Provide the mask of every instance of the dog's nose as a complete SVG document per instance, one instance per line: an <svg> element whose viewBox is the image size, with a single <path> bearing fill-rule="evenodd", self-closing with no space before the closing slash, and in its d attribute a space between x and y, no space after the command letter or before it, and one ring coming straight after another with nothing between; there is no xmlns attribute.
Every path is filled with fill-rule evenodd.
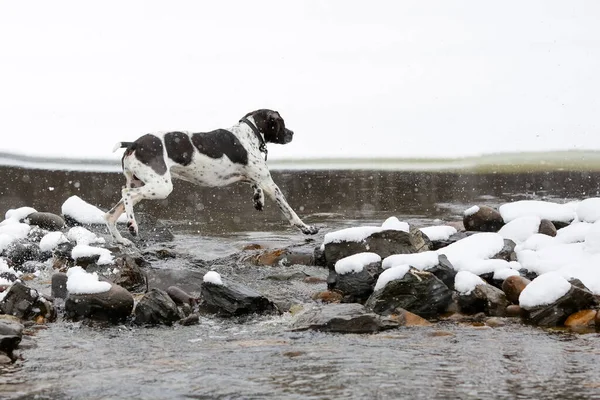
<svg viewBox="0 0 600 400"><path fill-rule="evenodd" d="M291 137L292 135L293 137L294 133L293 131L288 129L288 133Z"/></svg>

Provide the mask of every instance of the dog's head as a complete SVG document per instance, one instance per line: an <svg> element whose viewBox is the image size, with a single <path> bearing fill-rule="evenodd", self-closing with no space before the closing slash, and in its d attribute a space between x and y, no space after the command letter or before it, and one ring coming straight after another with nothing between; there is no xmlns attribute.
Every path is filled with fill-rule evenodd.
<svg viewBox="0 0 600 400"><path fill-rule="evenodd" d="M261 109L248 113L245 117L252 117L258 129L264 136L266 142L281 144L286 144L292 141L293 136L293 132L285 127L285 123L283 119L277 111L265 109Z"/></svg>

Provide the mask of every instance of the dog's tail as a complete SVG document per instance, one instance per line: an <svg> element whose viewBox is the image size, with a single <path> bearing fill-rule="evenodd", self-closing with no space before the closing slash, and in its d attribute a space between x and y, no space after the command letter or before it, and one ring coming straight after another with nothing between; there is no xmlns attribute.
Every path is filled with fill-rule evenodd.
<svg viewBox="0 0 600 400"><path fill-rule="evenodd" d="M135 143L133 142L117 142L113 148L113 152L116 152L118 149L123 148L130 148Z"/></svg>

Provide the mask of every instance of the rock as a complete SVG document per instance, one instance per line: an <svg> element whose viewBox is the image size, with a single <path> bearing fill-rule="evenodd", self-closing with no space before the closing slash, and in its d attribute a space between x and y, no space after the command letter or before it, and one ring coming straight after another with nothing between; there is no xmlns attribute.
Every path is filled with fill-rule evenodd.
<svg viewBox="0 0 600 400"><path fill-rule="evenodd" d="M447 256L442 254L438 256L438 265L428 269L427 272L430 272L443 282L450 290L454 290L454 286L456 271L448 259Z"/></svg>
<svg viewBox="0 0 600 400"><path fill-rule="evenodd" d="M0 353L0 365L6 365L12 363L12 359L7 355L2 353Z"/></svg>
<svg viewBox="0 0 600 400"><path fill-rule="evenodd" d="M225 316L235 316L253 313L273 312L277 310L273 302L254 290L243 285L233 282L226 282L225 284L219 285L207 282L203 282L201 292L202 302L200 306L205 311Z"/></svg>
<svg viewBox="0 0 600 400"><path fill-rule="evenodd" d="M188 326L195 325L199 324L199 315L195 313L193 313L180 320L179 323L184 326Z"/></svg>
<svg viewBox="0 0 600 400"><path fill-rule="evenodd" d="M116 258L116 264L119 271L113 281L113 282L131 292L138 293L146 292L148 288L147 276L141 267L150 265L141 257L134 257L127 255Z"/></svg>
<svg viewBox="0 0 600 400"><path fill-rule="evenodd" d="M111 289L106 292L91 294L69 294L65 304L65 309L67 318L78 320L85 318L104 321L120 321L130 316L134 306L134 300L132 294L125 289L118 285L112 284Z"/></svg>
<svg viewBox="0 0 600 400"><path fill-rule="evenodd" d="M175 303L165 291L154 288L143 296L134 309L135 323L141 325L147 324L156 325L172 325L172 323L178 321L181 317Z"/></svg>
<svg viewBox="0 0 600 400"><path fill-rule="evenodd" d="M474 234L478 233L480 232L472 231L468 232L464 231L460 231L450 236L448 239L442 240L438 240L432 241L431 250L437 250L447 246L458 241Z"/></svg>
<svg viewBox="0 0 600 400"><path fill-rule="evenodd" d="M19 345L22 339L22 335L24 327L19 321L18 319L10 316L0 316L0 352L5 354L9 359L11 363L13 358L14 360L13 352Z"/></svg>
<svg viewBox="0 0 600 400"><path fill-rule="evenodd" d="M596 310L581 310L569 316L564 323L565 326L573 329L582 328L593 328L595 325L595 319L598 314Z"/></svg>
<svg viewBox="0 0 600 400"><path fill-rule="evenodd" d="M51 297L56 298L66 299L68 294L67 288L66 284L68 279L67 274L62 272L57 272L52 275L51 282Z"/></svg>
<svg viewBox="0 0 600 400"><path fill-rule="evenodd" d="M466 230L482 232L496 232L504 225L504 221L500 213L496 210L487 206L479 206L477 211L472 214L464 216L463 221Z"/></svg>
<svg viewBox="0 0 600 400"><path fill-rule="evenodd" d="M326 264L332 270L335 263L341 259L358 253L367 252L372 252L378 254L382 259L394 254L407 254L428 251L431 247L431 242L419 229L411 227L409 233L398 230L386 230L374 233L369 236L364 240L359 242L347 241L326 243L324 248Z"/></svg>
<svg viewBox="0 0 600 400"><path fill-rule="evenodd" d="M391 317L384 317L368 311L364 306L357 304L349 303L351 304L330 304L321 306L317 306L300 312L296 317L292 325L292 330L299 331L312 330L328 332L349 333L372 333L384 330L391 329L401 326L401 323Z"/></svg>
<svg viewBox="0 0 600 400"><path fill-rule="evenodd" d="M515 251L516 243L510 239L504 239L504 246L499 253L495 255L492 259L501 259L509 262L512 261L517 261L517 257Z"/></svg>
<svg viewBox="0 0 600 400"><path fill-rule="evenodd" d="M180 288L176 286L169 286L166 292L170 297L177 305L181 305L185 304L193 306L197 303L196 299L186 292Z"/></svg>
<svg viewBox="0 0 600 400"><path fill-rule="evenodd" d="M343 274L338 274L332 270L328 279L328 288L340 292L343 296L343 302L351 303L355 302L360 303L364 303L373 292L374 286L377 279L382 270L381 262L375 262L363 267L360 272L350 272Z"/></svg>
<svg viewBox="0 0 600 400"><path fill-rule="evenodd" d="M23 221L23 222L40 227L49 231L56 231L60 230L65 227L65 220L60 216L52 213L46 212L35 212L28 215Z"/></svg>
<svg viewBox="0 0 600 400"><path fill-rule="evenodd" d="M590 309L596 306L597 301L594 295L589 290L577 286L582 284L576 280L573 279L571 287L568 292L552 304L539 306L528 309L523 308L523 314L525 319L530 323L541 326L559 326L563 324L570 315L582 310Z"/></svg>
<svg viewBox="0 0 600 400"><path fill-rule="evenodd" d="M430 318L438 316L441 313L445 312L452 300L452 291L439 279L434 275L426 271L421 271L411 268L402 279L391 281L383 288L374 292L365 304L367 308L378 314L387 315L395 313L399 309L404 309L425 318Z"/></svg>
<svg viewBox="0 0 600 400"><path fill-rule="evenodd" d="M497 317L491 317L485 320L485 324L490 327L501 327L506 325L506 323L505 319Z"/></svg>
<svg viewBox="0 0 600 400"><path fill-rule="evenodd" d="M596 316L595 317L595 325L597 329L600 329L600 312L597 312Z"/></svg>
<svg viewBox="0 0 600 400"><path fill-rule="evenodd" d="M17 281L10 288L2 301L0 301L0 313L14 316L23 319L27 319L35 314L34 313L33 309L38 299L39 295L37 291L28 287L22 283Z"/></svg>
<svg viewBox="0 0 600 400"><path fill-rule="evenodd" d="M14 268L15 270L23 273L28 274L34 273L42 270L45 269L45 264L39 261L35 261L31 260L33 261L27 261L20 265L16 265Z"/></svg>
<svg viewBox="0 0 600 400"><path fill-rule="evenodd" d="M506 308L510 305L505 294L500 289L488 284L484 284L480 285L477 285L473 291L467 295L459 295L458 303L462 312L469 314L476 314L482 312L487 316L502 317L506 316Z"/></svg>
<svg viewBox="0 0 600 400"><path fill-rule="evenodd" d="M312 299L315 300L321 301L324 303L339 303L343 300L343 296L341 293L334 291L329 290L327 291L319 292L312 296Z"/></svg>
<svg viewBox="0 0 600 400"><path fill-rule="evenodd" d="M555 237L557 234L557 230L554 224L550 221L546 219L542 219L540 223L539 230L538 230L540 234L543 234L548 236Z"/></svg>
<svg viewBox="0 0 600 400"><path fill-rule="evenodd" d="M520 276L509 276L502 284L502 289L506 296L509 301L514 304L519 304L519 297L524 288L528 285L531 281L524 277Z"/></svg>
<svg viewBox="0 0 600 400"><path fill-rule="evenodd" d="M321 246L314 248L313 256L314 262L316 266L320 266L324 267L327 266L327 262L325 256L325 250Z"/></svg>
<svg viewBox="0 0 600 400"><path fill-rule="evenodd" d="M399 309L396 314L392 314L391 317L395 318L400 324L400 325L409 327L416 326L432 326L433 324L425 319L415 314L405 310Z"/></svg>
<svg viewBox="0 0 600 400"><path fill-rule="evenodd" d="M516 305L512 304L514 305L509 305L506 309L506 316L509 317L520 317L522 314L522 310L520 306L518 305Z"/></svg>
<svg viewBox="0 0 600 400"><path fill-rule="evenodd" d="M10 264L16 266L20 265L28 261L39 261L40 259L41 251L38 245L35 243L30 242L26 240L16 240L9 245L6 249L4 253L7 260L9 260Z"/></svg>

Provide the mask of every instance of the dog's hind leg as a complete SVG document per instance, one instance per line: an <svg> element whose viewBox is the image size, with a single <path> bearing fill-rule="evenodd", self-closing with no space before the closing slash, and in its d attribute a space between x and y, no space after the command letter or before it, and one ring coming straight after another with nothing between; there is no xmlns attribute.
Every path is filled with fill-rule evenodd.
<svg viewBox="0 0 600 400"><path fill-rule="evenodd" d="M132 245L131 241L127 239L122 237L118 230L116 226L117 221L121 215L125 212L125 209L123 200L120 200L111 210L107 212L104 216L109 232L115 239L119 243L126 245Z"/></svg>

